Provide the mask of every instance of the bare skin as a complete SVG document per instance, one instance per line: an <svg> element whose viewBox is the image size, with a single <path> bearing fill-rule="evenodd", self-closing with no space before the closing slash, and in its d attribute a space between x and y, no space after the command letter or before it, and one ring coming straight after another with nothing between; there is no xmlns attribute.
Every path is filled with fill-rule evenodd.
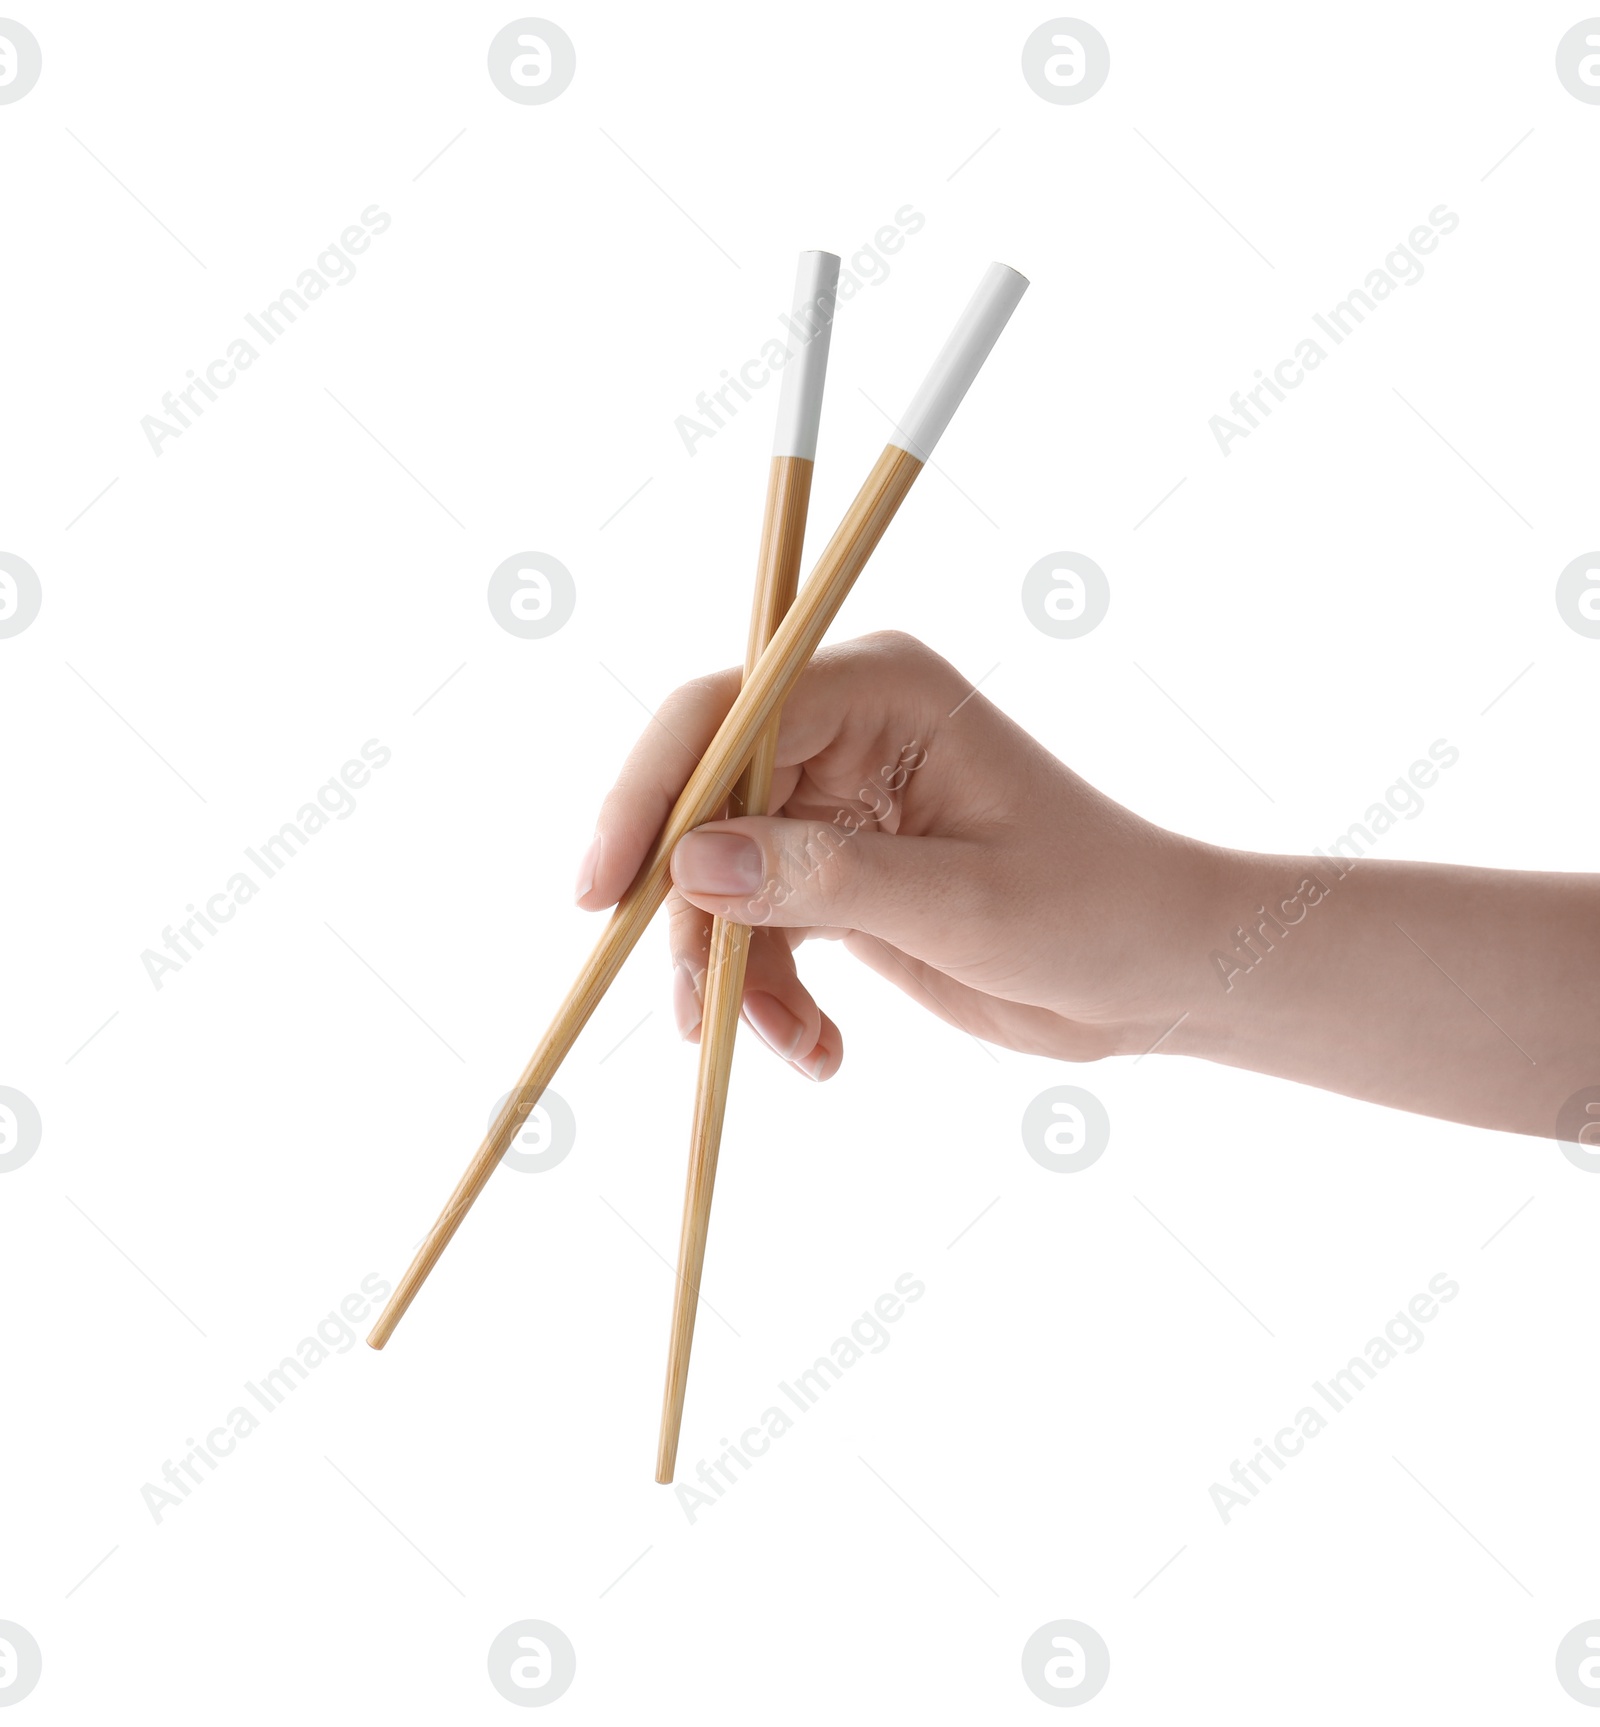
<svg viewBox="0 0 1600 1727"><path fill-rule="evenodd" d="M683 840L674 854L669 923L679 1030L696 1040L712 914L754 925L744 1017L797 1071L820 1081L840 1068L843 1038L797 975L794 952L806 938L831 937L943 1019L989 1042L1074 1062L1155 1051L1203 1057L1411 1111L1491 1128L1551 1136L1558 1111L1580 1088L1600 1084L1600 876L1244 853L1206 844L1156 827L1097 792L998 710L948 663L911 637L884 633L822 651L784 708L772 816L710 822ZM636 746L602 809L594 843L580 870L578 904L599 911L620 898L739 687L737 669L680 687Z"/></svg>

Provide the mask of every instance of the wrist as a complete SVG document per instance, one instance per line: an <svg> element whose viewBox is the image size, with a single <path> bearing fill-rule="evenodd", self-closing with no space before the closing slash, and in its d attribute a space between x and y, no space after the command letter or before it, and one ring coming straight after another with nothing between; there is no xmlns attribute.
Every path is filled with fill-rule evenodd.
<svg viewBox="0 0 1600 1727"><path fill-rule="evenodd" d="M1187 998L1174 1012L1182 1022L1161 1047L1166 1052L1248 1064L1247 1049L1268 1027L1264 1019L1282 1011L1281 989L1256 974L1263 968L1283 982L1286 952L1305 945L1303 930L1319 928L1328 916L1326 909L1351 867L1336 860L1207 848L1207 889L1193 939L1200 963L1184 968Z"/></svg>
<svg viewBox="0 0 1600 1727"><path fill-rule="evenodd" d="M1140 1057L1147 1053L1206 1053L1201 1046L1217 1036L1218 1001L1227 1002L1214 955L1231 945L1228 933L1255 902L1248 897L1254 890L1250 856L1159 829L1140 848L1140 866L1124 875L1118 893L1128 910L1128 938L1117 963L1126 992L1110 1053Z"/></svg>

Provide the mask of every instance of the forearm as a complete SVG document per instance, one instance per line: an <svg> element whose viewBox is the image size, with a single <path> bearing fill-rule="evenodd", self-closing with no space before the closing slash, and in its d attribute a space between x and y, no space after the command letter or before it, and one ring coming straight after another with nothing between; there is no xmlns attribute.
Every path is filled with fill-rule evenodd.
<svg viewBox="0 0 1600 1727"><path fill-rule="evenodd" d="M1214 931L1193 933L1210 948L1204 963L1188 968L1194 996L1173 1009L1187 1015L1159 1048L1272 1074L1390 1106L1487 1127L1550 1137L1561 1105L1582 1087L1600 1082L1600 877L1380 861L1212 852Z"/></svg>

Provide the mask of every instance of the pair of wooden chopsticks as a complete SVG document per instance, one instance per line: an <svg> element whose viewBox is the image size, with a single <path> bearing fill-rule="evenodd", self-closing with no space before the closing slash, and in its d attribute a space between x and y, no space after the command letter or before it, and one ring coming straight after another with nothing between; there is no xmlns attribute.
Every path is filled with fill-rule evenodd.
<svg viewBox="0 0 1600 1727"><path fill-rule="evenodd" d="M382 1349L668 893L670 856L682 837L725 807L737 775L745 814L766 812L779 712L1029 285L1023 276L999 263L990 266L902 419L798 595L794 595L809 498L838 260L828 253L802 254L796 298L809 293L811 316L797 311L797 321L823 328L786 366L780 397L778 441L770 471L754 610L741 690L685 787L646 859L461 1178L366 1339L373 1349ZM719 1141L748 947L748 928L717 923L703 1001L701 1059L656 1479L672 1479Z"/></svg>

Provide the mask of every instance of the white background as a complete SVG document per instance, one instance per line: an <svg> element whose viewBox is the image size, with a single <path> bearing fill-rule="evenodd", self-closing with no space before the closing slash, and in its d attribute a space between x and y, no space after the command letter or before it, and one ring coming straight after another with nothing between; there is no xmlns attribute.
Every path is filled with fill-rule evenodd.
<svg viewBox="0 0 1600 1727"><path fill-rule="evenodd" d="M928 1286L891 1335L693 1526L652 1469L695 1054L674 1038L661 934L644 943L561 1075L579 1142L553 1173L499 1173L386 1352L338 1352L158 1526L139 1493L370 1273L396 1279L598 930L569 897L598 799L650 704L741 651L776 390L688 457L672 422L774 333L800 247L853 253L908 203L927 224L838 318L811 521L815 550L864 475L897 412L991 257L1034 284L938 455L834 629L914 631L1114 798L1173 828L1260 850L1326 846L1440 736L1462 755L1382 854L1543 869L1592 863L1592 690L1599 650L1557 615L1555 575L1594 542L1597 127L1553 71L1572 8L1094 6L1111 76L1082 106L1040 101L1019 66L1043 7L561 5L578 75L548 106L506 101L485 71L508 8L27 6L45 72L0 118L7 242L3 548L40 573L43 610L0 650L6 889L1 1077L40 1108L42 1149L0 1182L5 1408L0 1609L44 1649L33 1720L506 1720L484 1655L511 1620L554 1621L579 1655L566 1719L1034 1721L1020 1648L1047 1619L1088 1621L1112 1651L1098 1718L1569 1720L1554 1647L1600 1607L1594 1587L1593 1183L1555 1149L1161 1056L1077 1069L978 1047L830 949L804 959L848 1043L844 1072L821 1090L742 1045L706 1278L682 1460L712 1456L905 1271ZM1441 1271L1462 1293L1290 1469L1224 1527L1207 1491ZM1223 458L1206 425L1442 202L1461 226L1259 431ZM191 430L153 456L139 424L374 202L393 226ZM157 992L139 958L373 737L394 757L336 821ZM1018 1138L1023 1107L1059 1082L1087 1084L1111 1112L1111 1149L1076 1177L1039 1168ZM1081 641L1042 636L1018 601L1027 567L1066 548L1108 572L1110 616ZM565 562L579 602L559 635L519 641L489 615L488 573L527 548Z"/></svg>

